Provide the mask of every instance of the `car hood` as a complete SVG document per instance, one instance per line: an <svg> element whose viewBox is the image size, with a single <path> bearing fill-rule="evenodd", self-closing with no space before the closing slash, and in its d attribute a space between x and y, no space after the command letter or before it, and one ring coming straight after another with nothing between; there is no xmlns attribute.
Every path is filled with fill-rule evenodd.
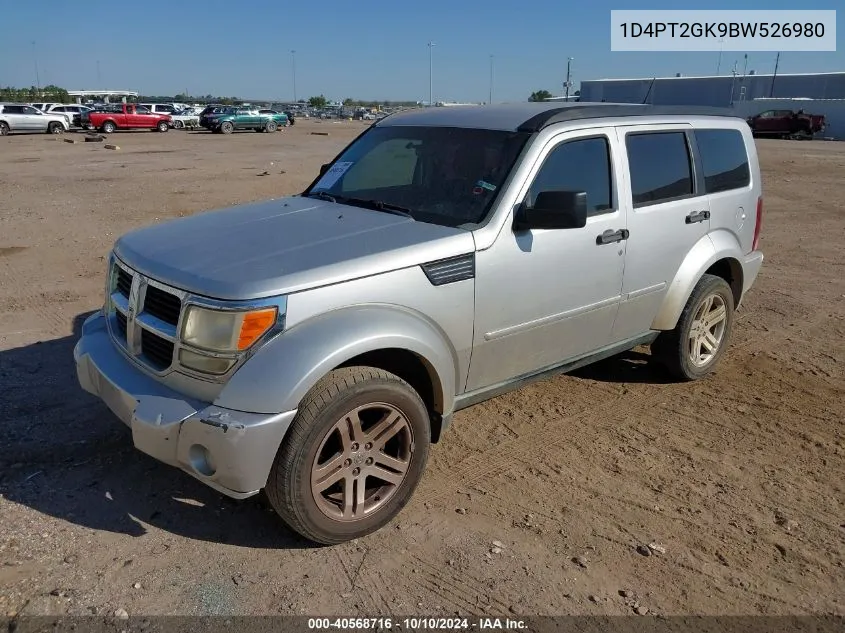
<svg viewBox="0 0 845 633"><path fill-rule="evenodd" d="M430 224L383 212L296 196L205 212L194 216L162 223L126 234L115 242L115 254L128 265L153 278L181 289L219 299L242 300L286 294L412 266L473 251L474 241L471 231Z"/></svg>

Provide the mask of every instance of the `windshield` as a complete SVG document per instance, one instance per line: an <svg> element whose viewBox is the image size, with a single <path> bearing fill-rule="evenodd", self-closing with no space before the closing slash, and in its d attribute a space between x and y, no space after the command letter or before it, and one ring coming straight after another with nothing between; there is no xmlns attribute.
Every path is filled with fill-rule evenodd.
<svg viewBox="0 0 845 633"><path fill-rule="evenodd" d="M416 220L457 227L468 224L478 224L485 219L505 180L529 136L525 133L465 128L397 126L371 128L349 147L305 194L327 194L339 202L349 199L372 201L403 209Z"/></svg>

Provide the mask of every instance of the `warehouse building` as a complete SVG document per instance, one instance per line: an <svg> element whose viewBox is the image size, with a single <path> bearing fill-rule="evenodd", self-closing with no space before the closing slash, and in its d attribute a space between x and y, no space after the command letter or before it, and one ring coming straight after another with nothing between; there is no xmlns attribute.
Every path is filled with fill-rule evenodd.
<svg viewBox="0 0 845 633"><path fill-rule="evenodd" d="M790 74L760 74L750 71L744 75L737 73L719 76L669 77L654 78L585 80L580 83L580 102L645 103L656 105L688 105L733 108L740 116L747 117L771 109L803 109L809 113L826 115L828 127L821 136L845 141L845 72Z"/></svg>
<svg viewBox="0 0 845 633"><path fill-rule="evenodd" d="M600 102L647 103L657 105L689 105L729 107L738 102L764 98L845 99L845 72L793 74L757 74L752 71L745 75L733 73L721 76L673 77L629 79L602 79L582 81L580 87L580 101Z"/></svg>

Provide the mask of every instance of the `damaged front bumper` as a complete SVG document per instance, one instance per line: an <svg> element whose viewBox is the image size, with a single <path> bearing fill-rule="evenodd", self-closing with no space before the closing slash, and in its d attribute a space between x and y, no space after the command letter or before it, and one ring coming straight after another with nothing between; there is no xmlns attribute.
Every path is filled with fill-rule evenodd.
<svg viewBox="0 0 845 633"><path fill-rule="evenodd" d="M149 375L122 354L110 339L103 314L98 312L87 319L83 325L81 338L73 351L79 383L84 390L100 398L118 418L131 428L134 447L165 463L179 468L227 496L240 499L254 495L264 487L276 453L295 415L296 410L270 415L229 410L189 398L171 389Z"/></svg>

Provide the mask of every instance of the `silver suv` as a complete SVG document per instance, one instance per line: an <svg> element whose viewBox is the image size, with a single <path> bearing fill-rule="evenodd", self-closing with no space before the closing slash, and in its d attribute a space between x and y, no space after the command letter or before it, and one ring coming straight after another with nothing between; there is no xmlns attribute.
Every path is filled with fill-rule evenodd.
<svg viewBox="0 0 845 633"><path fill-rule="evenodd" d="M30 105L15 103L0 103L0 135L7 135L12 132L45 132L53 134L60 134L69 130L69 123L66 115L58 113L45 113Z"/></svg>
<svg viewBox="0 0 845 633"><path fill-rule="evenodd" d="M103 309L87 319L74 353L82 388L100 397L131 430L135 447L237 499L264 491L285 522L304 537L326 545L356 538L381 528L407 504L426 466L430 445L438 441L456 411L555 372L567 371L643 344L680 380L700 379L714 370L728 345L736 309L755 280L764 258L758 248L762 209L760 171L751 132L745 121L716 111L634 105L529 103L423 109L392 115L368 127L300 195L209 212L132 232L118 239L110 256Z"/></svg>

